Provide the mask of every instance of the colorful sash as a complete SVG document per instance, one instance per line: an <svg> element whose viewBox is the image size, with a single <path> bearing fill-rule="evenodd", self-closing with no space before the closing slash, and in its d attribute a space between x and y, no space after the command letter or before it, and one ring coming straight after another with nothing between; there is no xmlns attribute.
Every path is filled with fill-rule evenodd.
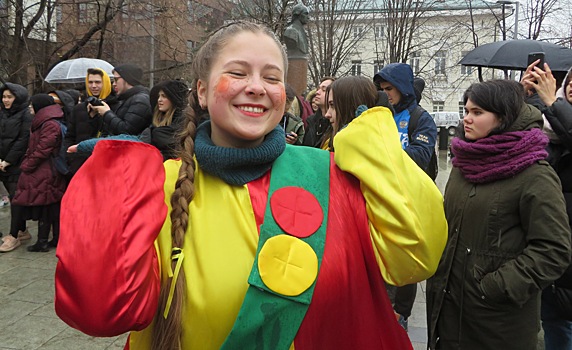
<svg viewBox="0 0 572 350"><path fill-rule="evenodd" d="M250 285L234 325L221 350L243 349L263 349L272 350L289 349L303 320L311 301L324 250L328 213L330 153L318 149L287 145L285 152L273 163L269 189L269 195L255 259L248 281Z"/></svg>

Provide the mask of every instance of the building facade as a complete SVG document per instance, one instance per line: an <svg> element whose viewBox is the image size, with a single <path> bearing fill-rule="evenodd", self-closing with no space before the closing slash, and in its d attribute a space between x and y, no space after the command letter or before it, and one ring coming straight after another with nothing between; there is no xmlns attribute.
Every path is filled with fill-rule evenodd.
<svg viewBox="0 0 572 350"><path fill-rule="evenodd" d="M417 24L412 31L412 41L403 61L411 65L415 75L424 79L426 84L421 105L430 112L447 111L457 111L463 113L462 95L469 85L480 80L476 67L461 66L457 63L476 46L502 39L500 23L502 19L502 9L500 4L479 1L440 0L438 1L424 1L415 15L411 15L410 22L414 17ZM385 65L392 62L389 56L391 42L390 37L391 16L382 9L374 10L364 9L361 20L355 22L353 32L359 40L342 70L343 74L371 77ZM485 68L482 75L483 79L502 77L504 73ZM507 8L506 15L511 15L511 9ZM404 35L408 35L406 29Z"/></svg>
<svg viewBox="0 0 572 350"><path fill-rule="evenodd" d="M170 0L115 0L73 0L60 5L58 16L58 37L61 44L61 51L65 52L75 45L85 34L102 23L104 27L89 39L75 57L97 57L108 61L113 65L130 62L139 65L146 74L146 85L151 86L160 81L167 79L177 79L190 80L189 71L191 58L198 44L203 41L210 31L222 25L228 16L225 9L218 0L190 0L186 1ZM104 24L105 15L115 14L113 19Z"/></svg>

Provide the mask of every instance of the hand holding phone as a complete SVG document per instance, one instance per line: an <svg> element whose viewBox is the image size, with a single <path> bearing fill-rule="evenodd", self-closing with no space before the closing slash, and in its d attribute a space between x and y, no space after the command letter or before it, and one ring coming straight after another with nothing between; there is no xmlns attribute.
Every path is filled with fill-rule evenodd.
<svg viewBox="0 0 572 350"><path fill-rule="evenodd" d="M540 69L544 70L545 57L545 53L543 52L533 52L528 55L527 67L534 63L536 61L540 59L540 62L535 65Z"/></svg>

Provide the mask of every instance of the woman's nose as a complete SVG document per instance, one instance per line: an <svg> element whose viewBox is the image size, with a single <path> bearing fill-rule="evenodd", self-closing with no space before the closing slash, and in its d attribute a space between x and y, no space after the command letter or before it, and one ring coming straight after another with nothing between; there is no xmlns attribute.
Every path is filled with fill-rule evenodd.
<svg viewBox="0 0 572 350"><path fill-rule="evenodd" d="M265 90L264 86L263 86L261 78L257 77L253 77L251 78L250 78L247 84L246 91L247 93L257 95L264 95L266 91Z"/></svg>

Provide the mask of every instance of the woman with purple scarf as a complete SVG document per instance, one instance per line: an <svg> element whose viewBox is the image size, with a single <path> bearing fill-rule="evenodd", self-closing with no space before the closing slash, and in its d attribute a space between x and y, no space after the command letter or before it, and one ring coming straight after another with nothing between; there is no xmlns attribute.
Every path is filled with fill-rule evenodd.
<svg viewBox="0 0 572 350"><path fill-rule="evenodd" d="M541 130L542 118L539 110L524 103L524 89L518 82L507 80L493 80L471 85L464 94L465 113L463 135L452 140L453 166L444 195L446 216L449 226L449 239L436 273L427 283L427 300L430 349L470 349L536 350L539 326L540 292L564 272L570 261L570 229L558 176L545 160L548 140Z"/></svg>

